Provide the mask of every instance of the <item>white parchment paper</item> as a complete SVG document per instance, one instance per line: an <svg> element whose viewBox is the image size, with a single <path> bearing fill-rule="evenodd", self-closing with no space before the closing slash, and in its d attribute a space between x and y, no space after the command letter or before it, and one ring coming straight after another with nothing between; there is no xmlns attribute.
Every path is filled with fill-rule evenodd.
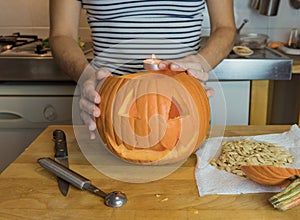
<svg viewBox="0 0 300 220"><path fill-rule="evenodd" d="M210 165L209 162L211 158L216 157L216 153L220 151L221 147L221 140L228 140L248 138L258 141L263 141L275 144L286 148L295 158L294 163L287 167L300 168L300 128L296 125L292 125L289 131L283 133L254 136L225 137L220 137L210 138L205 141L196 153L197 159L197 163L195 171L195 176L200 197L201 196L212 194L244 194L249 193L272 192L278 192L282 190L279 186L265 186L254 182L248 179L218 169Z"/></svg>

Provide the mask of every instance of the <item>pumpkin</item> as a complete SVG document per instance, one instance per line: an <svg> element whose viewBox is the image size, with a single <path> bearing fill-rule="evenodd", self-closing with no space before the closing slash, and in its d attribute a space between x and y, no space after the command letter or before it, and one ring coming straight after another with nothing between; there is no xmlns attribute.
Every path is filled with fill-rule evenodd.
<svg viewBox="0 0 300 220"><path fill-rule="evenodd" d="M196 150L204 139L208 131L210 116L209 102L204 87L193 77L188 75L184 72L151 71L124 75L120 76L111 76L107 77L100 87L99 92L101 99L99 106L101 113L100 117L96 118L98 132L106 147L115 155L125 161L141 164L165 164L174 163L185 159Z"/></svg>
<svg viewBox="0 0 300 220"><path fill-rule="evenodd" d="M300 176L300 170L298 169L280 167L263 165L250 165L248 166L242 166L241 169L247 176L247 177L256 182L261 184L268 185L280 185L285 184L288 179L295 176Z"/></svg>

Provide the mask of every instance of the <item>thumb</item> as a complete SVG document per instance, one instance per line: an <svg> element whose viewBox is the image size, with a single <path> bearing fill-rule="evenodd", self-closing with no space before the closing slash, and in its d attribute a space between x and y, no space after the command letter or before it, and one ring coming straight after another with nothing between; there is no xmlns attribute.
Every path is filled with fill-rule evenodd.
<svg viewBox="0 0 300 220"><path fill-rule="evenodd" d="M96 72L96 78L97 80L101 80L111 75L112 75L110 71L104 68L99 68Z"/></svg>

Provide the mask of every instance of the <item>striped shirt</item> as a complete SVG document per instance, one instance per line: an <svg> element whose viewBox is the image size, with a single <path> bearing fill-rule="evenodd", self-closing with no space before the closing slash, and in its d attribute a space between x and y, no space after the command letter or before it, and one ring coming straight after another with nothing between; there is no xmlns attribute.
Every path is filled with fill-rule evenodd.
<svg viewBox="0 0 300 220"><path fill-rule="evenodd" d="M205 7L205 0L173 0L175 1L164 0L81 0L82 6L86 10L87 14L88 22L91 28L94 51L95 58L92 63L96 68L103 67L107 68L113 73L117 75L143 71L143 60L151 57L151 54L155 54L158 59L178 59L195 53L200 49L201 29Z"/></svg>

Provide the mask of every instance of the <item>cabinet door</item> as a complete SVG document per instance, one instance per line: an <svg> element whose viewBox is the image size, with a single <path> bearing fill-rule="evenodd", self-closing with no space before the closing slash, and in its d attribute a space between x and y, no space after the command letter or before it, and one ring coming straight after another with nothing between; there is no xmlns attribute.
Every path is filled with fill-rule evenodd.
<svg viewBox="0 0 300 220"><path fill-rule="evenodd" d="M250 81L223 81L219 82L207 82L207 86L213 87L215 91L215 96L209 99L211 108L211 125L248 125L249 119L249 112L250 90Z"/></svg>

